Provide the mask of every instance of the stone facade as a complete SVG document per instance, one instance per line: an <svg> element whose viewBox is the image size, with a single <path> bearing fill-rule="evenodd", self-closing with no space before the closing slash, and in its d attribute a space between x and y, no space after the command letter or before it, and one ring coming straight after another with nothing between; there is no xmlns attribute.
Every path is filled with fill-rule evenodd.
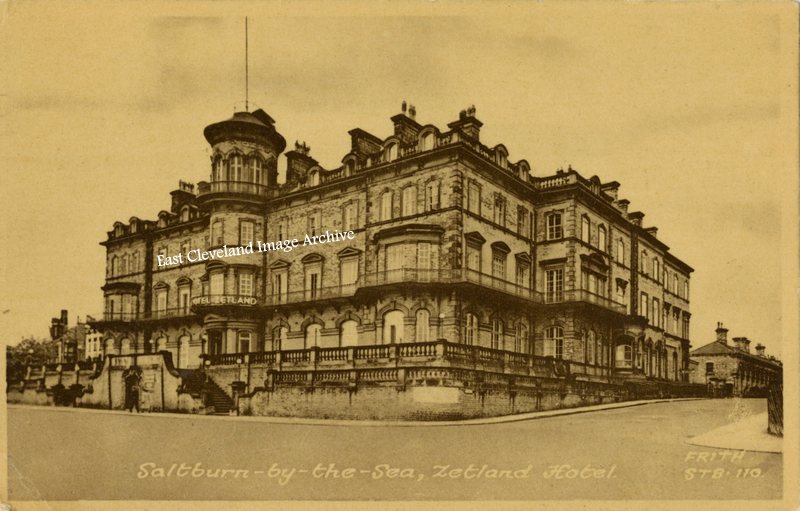
<svg viewBox="0 0 800 511"><path fill-rule="evenodd" d="M278 184L277 163L287 144L265 111L237 112L233 118L208 126L204 133L211 147L210 182L183 183L172 193L171 206L154 220L117 221L102 244L107 248L106 311L92 324L103 333L103 353L112 355L169 351L177 369L226 366L258 354L443 341L487 350L502 359L505 353L567 361L573 380L611 384L649 380L686 382L688 377L689 317L688 283L692 268L673 255L654 229L642 227L643 213L628 211L628 201L618 197L619 184L586 177L571 168L546 177L533 176L526 160L511 162L503 145L489 147L480 142L481 123L470 108L444 129L419 123L411 111L392 116L393 135L382 139L359 129L350 130L351 150L336 169L323 169L303 143L286 153L286 180ZM189 261L199 251L280 242L299 239L298 246L218 259ZM342 241L304 245L304 237L353 232Z"/></svg>
<svg viewBox="0 0 800 511"><path fill-rule="evenodd" d="M750 351L750 340L745 337L733 337L733 345L729 344L727 336L728 329L718 322L715 341L691 351L692 369L690 377L692 383L708 385L715 394L722 395L766 397L768 388L782 384L782 363L775 358L765 354L766 347L760 344L755 347L755 354Z"/></svg>

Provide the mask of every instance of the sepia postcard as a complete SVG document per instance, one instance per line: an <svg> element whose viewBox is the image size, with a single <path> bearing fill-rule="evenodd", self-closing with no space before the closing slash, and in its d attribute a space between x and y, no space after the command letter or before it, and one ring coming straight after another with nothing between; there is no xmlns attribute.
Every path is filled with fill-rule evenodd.
<svg viewBox="0 0 800 511"><path fill-rule="evenodd" d="M60 2L8 0L0 4L0 227L0 338L4 346L0 510L187 509L701 509L794 510L800 508L798 396L799 13L797 2L406 1L388 2Z"/></svg>

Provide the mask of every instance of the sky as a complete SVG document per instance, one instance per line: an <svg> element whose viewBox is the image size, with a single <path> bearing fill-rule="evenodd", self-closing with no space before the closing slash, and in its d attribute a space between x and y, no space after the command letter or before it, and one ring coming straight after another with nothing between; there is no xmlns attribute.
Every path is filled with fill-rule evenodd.
<svg viewBox="0 0 800 511"><path fill-rule="evenodd" d="M305 141L324 167L334 168L349 149L348 130L359 127L384 138L392 132L390 117L399 112L403 99L416 106L418 121L444 127L465 107L475 104L485 145L505 144L511 161L526 159L538 177L570 165L586 176L618 181L632 211L641 210L673 253L695 268L691 283L692 341L695 348L713 340L717 321L723 321L732 336L746 336L779 356L785 278L786 217L797 213L784 205L786 187L795 187L796 139L796 23L787 23L787 3L738 4L640 3L527 3L472 11L440 4L392 11L303 9L302 1L273 10L241 7L223 12L206 9L65 9L18 4L6 9L0 29L0 149L4 170L2 176L0 340L13 344L26 335L46 336L50 318L68 308L71 320L101 313L105 255L101 242L114 222L135 216L151 219L168 206L179 179L195 182L210 178L209 148L201 132L206 125L229 117L244 100L244 14L249 15L250 103L267 110L288 142Z"/></svg>

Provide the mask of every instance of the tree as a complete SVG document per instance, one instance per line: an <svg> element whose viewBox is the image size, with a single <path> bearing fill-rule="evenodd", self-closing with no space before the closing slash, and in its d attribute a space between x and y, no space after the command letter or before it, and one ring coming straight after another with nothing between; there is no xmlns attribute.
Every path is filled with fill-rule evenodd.
<svg viewBox="0 0 800 511"><path fill-rule="evenodd" d="M6 346L6 353L7 367L6 374L7 382L19 381L24 377L27 365L34 366L40 366L49 362L55 359L57 355L57 348L55 344L52 340L40 339L33 337L23 338L16 346Z"/></svg>

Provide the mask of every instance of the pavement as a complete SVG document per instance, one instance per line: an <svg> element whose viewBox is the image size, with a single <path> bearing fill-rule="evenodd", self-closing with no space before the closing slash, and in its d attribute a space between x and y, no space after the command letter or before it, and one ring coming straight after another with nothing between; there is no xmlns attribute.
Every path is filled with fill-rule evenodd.
<svg viewBox="0 0 800 511"><path fill-rule="evenodd" d="M472 419L443 421L357 420L317 419L290 417L258 416L231 416L205 415L165 412L133 414L129 411L88 408L59 407L43 407L57 412L72 412L96 414L110 414L133 415L144 417L171 417L195 420L195 419L221 421L243 421L282 424L289 424L323 426L402 427L435 426L469 426L506 423L531 420L632 407L651 404L697 400L701 398L679 398L669 399L658 399L629 401L560 409ZM8 408L30 408L39 409L44 408L38 405L8 404Z"/></svg>
<svg viewBox="0 0 800 511"><path fill-rule="evenodd" d="M421 422L417 428L398 422L365 425L361 423L251 417L213 417L185 414L134 414L118 411L11 405L8 410L8 497L13 500L171 500L312 501L529 500L778 499L783 493L783 454L702 447L687 444L686 440L766 412L766 399L701 399L642 403L632 402L547 412L539 413L477 421L446 423L446 428Z"/></svg>
<svg viewBox="0 0 800 511"><path fill-rule="evenodd" d="M783 453L783 438L767 433L768 416L767 412L747 417L717 428L703 434L687 439L687 444L731 450L772 453Z"/></svg>

